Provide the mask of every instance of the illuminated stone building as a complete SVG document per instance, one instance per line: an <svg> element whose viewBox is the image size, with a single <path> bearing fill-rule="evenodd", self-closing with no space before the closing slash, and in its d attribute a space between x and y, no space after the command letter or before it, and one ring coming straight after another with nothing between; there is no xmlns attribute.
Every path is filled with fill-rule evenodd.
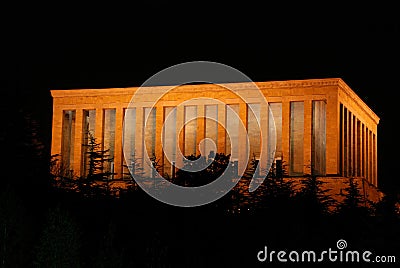
<svg viewBox="0 0 400 268"><path fill-rule="evenodd" d="M281 160L285 165L288 177L300 177L306 174L313 174L328 180L334 185L349 177L359 178L364 188L372 189L378 185L377 170L377 129L379 118L355 93L341 78L317 79L259 82L255 83L267 100L269 108L262 104L246 83L235 83L229 84L247 97L246 102L222 85L207 84L184 85L175 88L158 100L153 109L150 101L163 87L157 86L145 88L130 107L129 103L138 88L75 89L71 90L51 90L53 101L52 154L59 154L64 165L76 176L84 176L87 171L87 158L85 152L89 131L103 147L108 150L114 160L106 168L115 173L112 179L121 179L127 171L123 151L123 129L128 127L134 130L130 132L131 149L137 159L143 159L145 146L149 155L155 155L162 167L161 173L171 176L173 172L172 162L179 162L174 151L179 147L183 155L199 155L201 150L200 142L206 138L213 140L216 145L215 152L231 154L232 161L247 148L241 144L243 132L236 131L238 123L232 113L236 112L248 131L251 144L250 155L260 158L260 134L255 117L260 119L261 129L267 129L267 142L276 137L276 147L266 152L273 157L272 161ZM167 115L177 127L168 130L170 134L167 138L162 128ZM213 153L209 144L205 142L203 155ZM175 159L167 159L163 154L169 150ZM236 139L240 145L231 149L231 141ZM234 134L229 139L223 125ZM187 105L183 102L193 98L197 99ZM206 98L219 101L210 103ZM268 132L274 129L271 124L275 125L276 131ZM371 194L373 190L366 190L367 194ZM147 125L143 123L148 116Z"/></svg>

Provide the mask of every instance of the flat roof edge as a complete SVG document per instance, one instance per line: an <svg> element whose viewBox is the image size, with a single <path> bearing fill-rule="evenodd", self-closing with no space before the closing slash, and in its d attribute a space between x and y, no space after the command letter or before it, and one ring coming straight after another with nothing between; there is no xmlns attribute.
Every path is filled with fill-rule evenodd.
<svg viewBox="0 0 400 268"><path fill-rule="evenodd" d="M188 90L200 87L204 90L211 89L215 90L217 86L245 89L249 89L254 87L254 85L262 89L296 88L301 88L319 86L336 86L342 90L351 98L356 101L365 112L370 115L373 120L378 124L380 119L356 93L340 78L315 78L313 79L285 80L277 81L251 82L218 83L216 84L196 84L182 85L181 87L187 88ZM126 87L124 88L104 88L82 89L54 89L50 90L52 98L62 97L85 96L112 95L130 95L135 93L140 87ZM155 90L175 87L178 85L170 85L166 86L146 86L146 88Z"/></svg>
<svg viewBox="0 0 400 268"><path fill-rule="evenodd" d="M195 88L200 86L204 89L211 88L215 88L216 85L237 88L242 88L244 89L253 87L255 85L260 88L282 88L299 87L322 86L331 86L338 85L340 78L325 78L321 79L313 79L291 80L274 81L254 82L245 82L223 83L209 84L205 83L203 84L197 84L181 85L181 87L191 88ZM139 87L127 87L123 88L104 88L70 89L52 89L50 90L52 97L62 97L66 95L71 96L80 96L83 94L87 95L126 94L131 94L135 92ZM146 86L146 88L153 89L159 89L164 88L175 87L178 85L170 85L166 86Z"/></svg>
<svg viewBox="0 0 400 268"><path fill-rule="evenodd" d="M342 79L340 79L338 85L340 89L344 92L360 106L376 123L377 124L379 124L380 119L370 107L353 91Z"/></svg>

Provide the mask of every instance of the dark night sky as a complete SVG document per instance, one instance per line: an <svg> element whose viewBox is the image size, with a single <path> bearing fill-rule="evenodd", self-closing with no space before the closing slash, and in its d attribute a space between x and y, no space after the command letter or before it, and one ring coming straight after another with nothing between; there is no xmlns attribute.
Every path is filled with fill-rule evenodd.
<svg viewBox="0 0 400 268"><path fill-rule="evenodd" d="M12 20L5 19L1 20L2 58L1 98L8 100L1 108L5 110L16 105L33 111L41 121L45 133L50 136L51 102L49 89L88 88L138 86L155 73L169 66L187 61L204 60L219 62L237 68L255 81L340 77L374 110L381 119L378 131L379 165L380 176L387 186L392 186L397 177L390 177L392 168L397 166L396 157L390 157L397 148L394 126L397 121L397 104L395 100L399 86L397 82L400 58L398 37L400 29L394 7L370 6L365 10L361 8L350 10L338 8L333 10L323 7L319 11L297 12L296 7L290 11L285 6L279 9L236 6L234 11L221 9L217 12L213 7L199 9L195 8L173 13L166 9L167 5L148 4L118 13L113 10L101 14L94 10L89 13L75 14L67 10L48 13L44 10L36 13L28 9L16 13Z"/></svg>

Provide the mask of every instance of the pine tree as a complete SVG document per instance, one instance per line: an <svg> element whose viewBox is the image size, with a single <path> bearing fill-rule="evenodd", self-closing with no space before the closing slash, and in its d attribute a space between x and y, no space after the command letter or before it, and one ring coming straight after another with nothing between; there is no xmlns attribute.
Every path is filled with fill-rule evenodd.
<svg viewBox="0 0 400 268"><path fill-rule="evenodd" d="M229 164L230 155L226 155L222 153L217 153L214 157L207 160L204 156L198 155L200 156L191 155L185 157L184 162L184 169L177 170L176 177L173 183L183 186L188 186L193 187L205 185L212 182L223 174ZM195 172L191 172L190 170L199 170Z"/></svg>
<svg viewBox="0 0 400 268"><path fill-rule="evenodd" d="M315 176L308 176L301 181L302 186L300 191L297 195L297 197L301 203L302 211L310 217L317 217L331 214L332 208L335 204L335 200L329 195L330 189L324 188L324 182L319 179Z"/></svg>
<svg viewBox="0 0 400 268"><path fill-rule="evenodd" d="M2 181L1 183L6 182L15 185L15 189L19 189L19 191L25 191L22 196L30 196L34 191L36 199L38 195L45 196L50 185L48 173L49 154L48 149L45 145L44 133L42 132L43 127L37 119L37 115L23 108L16 112L7 113L4 124L2 121L2 129L7 131L0 131L0 146L5 153L2 159L3 168ZM27 172L18 172L15 163L19 163L20 168Z"/></svg>
<svg viewBox="0 0 400 268"><path fill-rule="evenodd" d="M358 184L353 178L349 178L348 182L346 182L347 186L343 190L344 193L340 193L344 198L342 202L339 204L338 209L339 214L348 217L366 216L371 214L371 210L368 206L368 202L360 193Z"/></svg>
<svg viewBox="0 0 400 268"><path fill-rule="evenodd" d="M46 224L36 249L36 259L34 263L35 267L56 267L60 268L65 267L80 267L80 234L79 229L73 218L65 211L59 207L56 208L49 210Z"/></svg>
<svg viewBox="0 0 400 268"><path fill-rule="evenodd" d="M144 175L143 168L139 160L141 159L136 158L135 154L132 154L129 159L125 159L128 164L123 165L124 168L123 177L124 180L128 180L128 189L135 190L137 189L137 184L135 180L135 178L142 178Z"/></svg>
<svg viewBox="0 0 400 268"><path fill-rule="evenodd" d="M251 200L256 194L256 192L249 194L249 186L252 179L257 169L258 162L254 156L253 156L248 165L248 166L239 181L230 193L231 200L232 206L231 211L234 213L243 213L255 208L255 204L257 200ZM258 189L258 193L261 191Z"/></svg>
<svg viewBox="0 0 400 268"><path fill-rule="evenodd" d="M378 216L383 217L388 220L396 220L400 219L400 206L399 208L400 200L400 196L395 193L386 193L381 200L374 205L375 210L375 214Z"/></svg>
<svg viewBox="0 0 400 268"><path fill-rule="evenodd" d="M124 267L123 262L123 250L118 247L118 243L116 243L117 227L114 222L109 222L108 226L106 231L99 242L99 247L97 251L98 253L96 257L93 262L95 267L103 268L112 267L116 268L120 267Z"/></svg>
<svg viewBox="0 0 400 268"><path fill-rule="evenodd" d="M152 178L156 177L158 173L159 175L160 173L160 171L162 167L160 163L159 158L158 160L154 154L152 155L154 156L150 157L151 164L152 162L152 166L151 173L152 171L151 178Z"/></svg>
<svg viewBox="0 0 400 268"><path fill-rule="evenodd" d="M263 183L260 187L261 188L261 192L260 196L263 201L263 206L267 209L269 213L278 214L289 214L292 209L293 205L294 190L293 181L284 178L287 174L286 168L282 165L282 161L278 160L274 163L273 163Z"/></svg>
<svg viewBox="0 0 400 268"><path fill-rule="evenodd" d="M109 154L109 149L105 150L101 149L101 143L96 142L96 139L90 131L88 134L89 137L88 144L82 144L87 147L86 155L87 157L87 175L79 179L79 187L84 194L94 193L93 192L96 188L103 189L106 195L110 194L112 182L111 177L116 174L110 170L106 170L105 163L110 163L114 160Z"/></svg>
<svg viewBox="0 0 400 268"><path fill-rule="evenodd" d="M207 178L203 175L205 174L204 170L201 170L202 167L200 165L206 166L205 161L198 161L201 156L196 156L192 154L192 155L187 156L183 159L183 163L184 167L176 172L176 177L174 181L174 183L180 185L180 186L191 187L199 186L207 184L206 181ZM201 171L192 172L192 170L199 170Z"/></svg>
<svg viewBox="0 0 400 268"><path fill-rule="evenodd" d="M50 172L50 179L52 186L61 189L74 191L77 185L76 184L76 177L72 174L71 174L69 169L65 167L60 159L60 155L58 154L54 154L56 155L51 155L50 160L49 168Z"/></svg>
<svg viewBox="0 0 400 268"><path fill-rule="evenodd" d="M26 256L25 252L22 252L24 248L23 245L25 241L27 227L26 229L24 218L26 212L16 191L8 184L5 189L0 189L0 267L16 267L23 266L22 262L27 260L20 257Z"/></svg>

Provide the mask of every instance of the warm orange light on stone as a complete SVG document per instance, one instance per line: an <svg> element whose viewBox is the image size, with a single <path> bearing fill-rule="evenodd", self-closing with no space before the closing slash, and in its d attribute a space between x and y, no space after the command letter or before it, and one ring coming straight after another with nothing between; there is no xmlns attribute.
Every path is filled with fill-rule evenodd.
<svg viewBox="0 0 400 268"><path fill-rule="evenodd" d="M378 185L377 170L377 129L379 118L355 93L341 78L329 78L327 79L317 79L259 82L255 82L269 102L282 102L282 141L282 159L288 163L290 147L289 139L290 135L290 102L299 101L304 102L304 174L310 174L310 167L312 151L312 101L321 100L326 101L326 178L331 178L333 188L339 189L338 183L342 178L350 176L364 178L363 183L371 189ZM124 112L137 89L137 87L124 88L52 90L53 102L52 154L61 154L63 110L76 110L76 116L73 155L74 160L71 168L76 175L81 175L82 143L82 110L96 110L96 129L95 134L98 142L102 142L102 133L104 122L103 109L116 108L114 170L116 174L115 178L120 178L122 173L123 157L122 137ZM246 125L247 117L247 105L233 93L220 85L208 84L196 84L176 87L158 101L156 105L156 133L155 154L158 159L163 159L163 153L161 145L161 130L164 120L163 107L174 107L191 98L209 98L216 99L226 104L239 104L239 116ZM141 107L147 107L146 101L158 92L162 87L149 87L138 96L137 109L136 113L138 126L142 124L143 112ZM255 103L259 102L256 95L246 83L234 83L229 86L238 89L242 94ZM199 102L198 111L200 115L197 124L197 143L204 137L204 118L200 118L204 113L204 103ZM225 152L226 137L224 128L218 123L218 152ZM225 121L226 111L224 105L218 105L218 120ZM177 122L182 122L183 118L182 109L177 109ZM345 136L340 125L346 121L346 129L351 130ZM137 126L136 139L141 140L144 135ZM178 130L179 136L179 146L183 147L183 132ZM261 111L261 120L266 120L268 113ZM344 106L347 110L345 115L342 110ZM344 148L346 140L346 151Z"/></svg>

